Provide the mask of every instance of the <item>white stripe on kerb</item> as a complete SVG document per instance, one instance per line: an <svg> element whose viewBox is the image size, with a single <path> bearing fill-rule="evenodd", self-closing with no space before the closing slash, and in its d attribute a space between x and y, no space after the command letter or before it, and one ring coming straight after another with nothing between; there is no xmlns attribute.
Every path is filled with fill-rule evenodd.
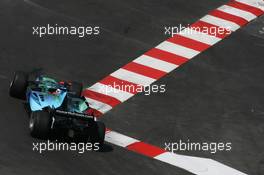
<svg viewBox="0 0 264 175"><path fill-rule="evenodd" d="M262 0L235 0L235 1L243 3L248 5L251 6L258 8L263 11L264 11L264 1Z"/></svg>
<svg viewBox="0 0 264 175"><path fill-rule="evenodd" d="M208 35L208 34L197 31L190 28L187 28L185 29L178 33L178 34L187 38L189 38L206 44L211 45L211 46L215 44L221 40L221 38L218 38L214 36Z"/></svg>
<svg viewBox="0 0 264 175"><path fill-rule="evenodd" d="M102 113L106 113L108 111L112 109L112 107L107 104L101 102L87 97L85 97L88 103L89 103L89 107L90 107L97 110Z"/></svg>
<svg viewBox="0 0 264 175"><path fill-rule="evenodd" d="M132 72L121 68L111 74L111 76L112 76L119 79L134 83L140 85L144 86L145 85L149 85L155 81L157 80L134 72Z"/></svg>
<svg viewBox="0 0 264 175"><path fill-rule="evenodd" d="M175 44L171 42L165 41L163 42L157 46L155 47L161 50L163 50L180 56L190 59L199 54L200 52L183 46L176 44Z"/></svg>
<svg viewBox="0 0 264 175"><path fill-rule="evenodd" d="M97 83L92 86L88 88L89 90L103 94L109 96L113 97L117 99L122 102L126 101L129 98L133 96L133 94L117 89L111 86L109 86L99 83ZM119 87L122 88L124 87Z"/></svg>
<svg viewBox="0 0 264 175"><path fill-rule="evenodd" d="M157 59L156 58L145 55L143 55L139 57L136 59L132 61L142 65L147 66L152 68L157 69L161 71L167 72L167 73L173 70L179 66L171 63L168 63L168 62Z"/></svg>
<svg viewBox="0 0 264 175"><path fill-rule="evenodd" d="M237 24L233 22L225 20L221 18L216 17L209 15L207 15L200 19L200 20L214 25L224 28L228 30L235 31L241 27Z"/></svg>
<svg viewBox="0 0 264 175"><path fill-rule="evenodd" d="M227 5L224 5L220 7L219 6L218 10L224 12L229 13L229 14L237 16L242 18L248 21L250 21L255 18L257 17L253 14L246 11L235 8Z"/></svg>

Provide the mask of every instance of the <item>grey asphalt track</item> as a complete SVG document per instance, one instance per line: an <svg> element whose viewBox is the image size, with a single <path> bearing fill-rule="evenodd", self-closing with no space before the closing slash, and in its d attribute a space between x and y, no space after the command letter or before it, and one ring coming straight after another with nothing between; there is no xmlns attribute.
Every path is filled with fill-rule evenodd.
<svg viewBox="0 0 264 175"><path fill-rule="evenodd" d="M113 149L106 152L87 152L83 154L72 152L46 152L42 154L32 151L32 142L39 141L30 137L27 126L28 120L22 104L18 101L8 96L8 87L14 70L31 70L35 68L42 68L51 75L61 79L81 81L89 86L159 43L165 39L164 26L176 26L180 24L189 24L228 1L190 0L143 0L139 1L127 0L78 0L74 1L66 0L26 1L12 0L1 0L0 5L0 100L0 175L47 175L70 175L75 174L82 175L91 173L98 175L136 174L140 175L151 174L167 174L188 175L189 173L176 167L139 155L116 146L110 145ZM232 142L232 150L228 152L218 152L214 154L207 152L177 152L183 154L211 158L248 174L260 175L264 173L264 98L264 59L263 55L264 47L264 17L254 21L228 38L222 41L183 66L156 83L166 85L166 93L147 96L141 94L134 97L106 114L103 119L107 126L119 132L164 148L164 142L175 142L189 139L195 142ZM101 35L83 38L64 36L52 36L40 38L32 35L32 27L46 24L72 25L77 26L88 25L101 26Z"/></svg>

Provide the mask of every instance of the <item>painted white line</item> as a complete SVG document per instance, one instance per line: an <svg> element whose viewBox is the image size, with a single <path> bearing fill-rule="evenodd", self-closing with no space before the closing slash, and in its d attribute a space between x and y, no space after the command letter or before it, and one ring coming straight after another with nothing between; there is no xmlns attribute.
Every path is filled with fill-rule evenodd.
<svg viewBox="0 0 264 175"><path fill-rule="evenodd" d="M180 45L166 41L163 42L157 46L155 47L161 50L163 50L180 56L190 59L199 54L200 52Z"/></svg>
<svg viewBox="0 0 264 175"><path fill-rule="evenodd" d="M126 101L126 100L134 95L135 94L132 94L128 92L123 91L119 89L113 88L115 87L105 85L100 83L95 83L94 85L88 88L89 90L103 94L109 96L113 97L117 99L122 102ZM122 88L121 86L120 88Z"/></svg>
<svg viewBox="0 0 264 175"><path fill-rule="evenodd" d="M237 24L233 22L229 21L216 17L209 15L207 15L200 19L200 20L214 25L224 28L228 30L235 31L241 27Z"/></svg>
<svg viewBox="0 0 264 175"><path fill-rule="evenodd" d="M198 175L246 175L246 174L235 169L218 162L211 159L197 157L180 155L168 152L159 155L154 158L162 161L181 168Z"/></svg>
<svg viewBox="0 0 264 175"><path fill-rule="evenodd" d="M139 57L136 59L132 61L142 65L150 67L156 69L163 71L168 73L169 72L173 70L178 67L178 65L172 64L165 61L160 60L146 55L143 55Z"/></svg>
<svg viewBox="0 0 264 175"><path fill-rule="evenodd" d="M111 74L111 76L115 77L119 79L134 83L139 85L146 86L144 85L149 85L155 81L156 81L155 79L141 75L137 73L133 72L120 68L121 69L119 69Z"/></svg>
<svg viewBox="0 0 264 175"><path fill-rule="evenodd" d="M220 7L219 6L218 10L224 12L240 17L248 21L250 21L255 18L257 17L253 14L249 12L235 8L227 5L224 5Z"/></svg>
<svg viewBox="0 0 264 175"><path fill-rule="evenodd" d="M165 162L174 166L179 167L193 173L198 174L200 174L196 172L203 172L207 171L207 166L205 166L202 164L196 161L193 161L192 157L189 156L185 156L169 152L165 152L153 158L159 160L163 162Z"/></svg>
<svg viewBox="0 0 264 175"><path fill-rule="evenodd" d="M122 147L127 147L127 146L132 144L138 142L139 140L134 139L130 137L123 135L113 131L108 131L110 132L106 132L105 137L105 141L106 141L115 145Z"/></svg>
<svg viewBox="0 0 264 175"><path fill-rule="evenodd" d="M213 36L197 31L191 29L191 28L187 28L185 29L178 33L178 34L187 38L188 38L204 43L209 45L213 45L222 40L220 39L222 38L218 38L214 36Z"/></svg>

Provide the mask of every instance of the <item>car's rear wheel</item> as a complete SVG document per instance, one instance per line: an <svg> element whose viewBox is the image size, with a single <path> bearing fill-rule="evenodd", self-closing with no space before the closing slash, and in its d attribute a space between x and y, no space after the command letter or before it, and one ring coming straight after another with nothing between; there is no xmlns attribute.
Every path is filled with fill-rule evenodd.
<svg viewBox="0 0 264 175"><path fill-rule="evenodd" d="M69 90L73 95L77 97L81 97L82 93L83 87L82 83L76 82L71 82L71 84L69 88Z"/></svg>
<svg viewBox="0 0 264 175"><path fill-rule="evenodd" d="M100 148L102 145L103 147L105 137L105 133L106 129L105 124L103 122L97 121L99 122L95 122L91 129L91 133L90 140L92 143L99 143Z"/></svg>
<svg viewBox="0 0 264 175"><path fill-rule="evenodd" d="M51 125L52 121L51 117L48 112L44 111L34 111L36 112L32 112L30 116L29 125L30 133L33 137L40 138L44 139L48 137L51 129Z"/></svg>
<svg viewBox="0 0 264 175"><path fill-rule="evenodd" d="M24 72L20 71L16 71L13 79L10 85L9 92L10 96L16 98L23 100L27 99L26 98L26 92L28 84L28 74Z"/></svg>

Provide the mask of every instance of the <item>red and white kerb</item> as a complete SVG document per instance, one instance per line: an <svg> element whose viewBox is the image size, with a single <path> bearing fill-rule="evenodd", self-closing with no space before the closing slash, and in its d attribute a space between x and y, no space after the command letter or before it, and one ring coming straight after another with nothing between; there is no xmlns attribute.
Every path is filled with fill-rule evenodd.
<svg viewBox="0 0 264 175"><path fill-rule="evenodd" d="M214 10L193 24L188 28L182 31L153 48L137 58L106 77L85 90L83 93L92 108L96 109L98 112L98 116L107 112L117 105L125 101L136 94L137 92L127 89L116 89L112 91L109 91L109 85L114 89L114 84L117 85L142 86L149 85L175 69L197 55L215 44L249 22L250 21L263 14L264 8L264 0L234 0ZM216 34L208 32L206 33L201 32L205 28L209 29L212 28L221 30L223 31Z"/></svg>
<svg viewBox="0 0 264 175"><path fill-rule="evenodd" d="M125 101L137 93L136 91L115 89L115 91L110 91L108 86L119 85L142 86L149 85L186 62L197 55L215 44L252 20L256 18L264 13L264 0L234 0L221 6L191 25L188 32L182 31L153 48L134 60L106 77L92 86L84 90L83 94L92 108L96 110L99 116L107 112L117 105ZM107 130L105 140L110 143L117 145L138 153L181 168L198 175L245 175L245 174L230 167L211 159L187 156L171 153L163 149L140 141L111 130ZM200 32L202 28L222 28L224 32L220 34L206 33ZM200 30L191 32L191 30Z"/></svg>

